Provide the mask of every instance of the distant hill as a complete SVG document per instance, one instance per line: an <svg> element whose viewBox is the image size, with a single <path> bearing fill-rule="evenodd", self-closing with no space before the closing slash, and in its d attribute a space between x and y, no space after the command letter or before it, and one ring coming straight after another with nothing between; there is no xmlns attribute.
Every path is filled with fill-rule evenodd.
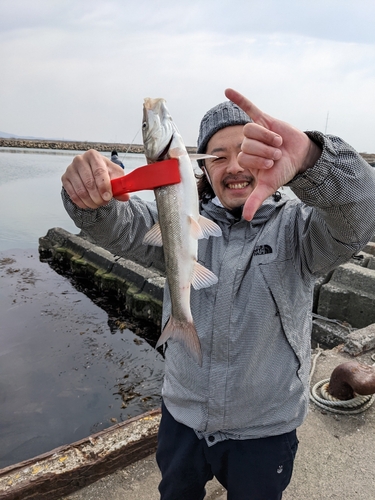
<svg viewBox="0 0 375 500"><path fill-rule="evenodd" d="M44 138L28 136L19 136L14 134L10 134L5 132L0 131L0 138L20 139L35 140L45 140Z"/></svg>

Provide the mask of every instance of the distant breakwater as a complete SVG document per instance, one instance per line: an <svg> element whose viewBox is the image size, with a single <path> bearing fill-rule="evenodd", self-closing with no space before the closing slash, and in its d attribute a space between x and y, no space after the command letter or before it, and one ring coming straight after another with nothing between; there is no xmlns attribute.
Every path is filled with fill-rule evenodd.
<svg viewBox="0 0 375 500"><path fill-rule="evenodd" d="M94 149L103 152L110 152L115 149L119 153L127 153L144 154L144 149L143 145L135 144L111 143L107 143L83 141L68 141L46 140L34 140L10 138L0 138L0 147L17 148L51 149L56 150L69 150L86 151L90 149ZM196 147L187 147L188 153L196 153Z"/></svg>
<svg viewBox="0 0 375 500"><path fill-rule="evenodd" d="M111 143L107 143L83 141L68 141L46 140L34 140L10 138L0 138L0 147L17 148L52 149L50 150L69 150L86 151L90 149L94 149L103 152L110 152L115 149L118 153L127 153L144 154L144 149L143 145L135 144ZM360 153L361 155L371 166L375 167L375 153ZM186 148L189 153L196 153L196 147L189 147Z"/></svg>

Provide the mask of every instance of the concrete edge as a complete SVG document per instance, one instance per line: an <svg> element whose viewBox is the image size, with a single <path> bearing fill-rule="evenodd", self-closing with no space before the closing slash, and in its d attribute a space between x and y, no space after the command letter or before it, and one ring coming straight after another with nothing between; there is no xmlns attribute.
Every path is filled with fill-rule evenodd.
<svg viewBox="0 0 375 500"><path fill-rule="evenodd" d="M114 472L118 469L126 467L154 453L156 449L157 435L162 411L158 409L150 411L104 430L72 444L60 447L26 461L5 468L0 471L0 500L25 500L38 498L38 500L56 500L94 482L103 477Z"/></svg>
<svg viewBox="0 0 375 500"><path fill-rule="evenodd" d="M157 326L161 325L162 304L165 282L165 276L154 268L146 268L133 261L115 256L103 248L96 245L79 235L74 235L61 228L53 228L48 230L47 234L39 239L39 252L42 260L51 260L65 269L69 269L76 275L90 278L95 286L100 290L104 290L113 295L120 301L124 309L128 311L136 318L151 321Z"/></svg>

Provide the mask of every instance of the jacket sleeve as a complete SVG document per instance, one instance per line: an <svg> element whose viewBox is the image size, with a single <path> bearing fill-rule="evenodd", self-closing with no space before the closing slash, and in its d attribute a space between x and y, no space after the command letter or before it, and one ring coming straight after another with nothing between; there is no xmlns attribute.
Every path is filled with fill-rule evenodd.
<svg viewBox="0 0 375 500"><path fill-rule="evenodd" d="M325 273L348 260L368 243L375 232L375 170L353 148L338 137L325 135L319 132L307 132L308 137L322 146L322 153L320 158L314 166L296 177L288 185L303 203L297 217L296 225L292 230L297 233L302 249L300 256L302 268L308 269L314 275Z"/></svg>
<svg viewBox="0 0 375 500"><path fill-rule="evenodd" d="M164 272L164 260L162 248L143 244L143 240L146 233L158 221L156 202L146 202L134 195L128 202L121 202L113 199L105 206L95 209L82 209L75 205L63 187L62 192L62 200L68 214L72 219L77 227L84 231L96 244L119 256L134 260L147 267L153 266Z"/></svg>

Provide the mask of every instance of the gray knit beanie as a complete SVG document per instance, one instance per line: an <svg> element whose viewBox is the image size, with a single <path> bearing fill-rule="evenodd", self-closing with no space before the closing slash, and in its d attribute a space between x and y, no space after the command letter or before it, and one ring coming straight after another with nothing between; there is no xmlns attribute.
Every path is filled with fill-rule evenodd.
<svg viewBox="0 0 375 500"><path fill-rule="evenodd" d="M225 127L237 125L244 125L252 121L251 119L244 111L231 101L227 101L217 105L208 111L204 116L201 122L197 144L197 153L205 153L209 141L214 134Z"/></svg>

